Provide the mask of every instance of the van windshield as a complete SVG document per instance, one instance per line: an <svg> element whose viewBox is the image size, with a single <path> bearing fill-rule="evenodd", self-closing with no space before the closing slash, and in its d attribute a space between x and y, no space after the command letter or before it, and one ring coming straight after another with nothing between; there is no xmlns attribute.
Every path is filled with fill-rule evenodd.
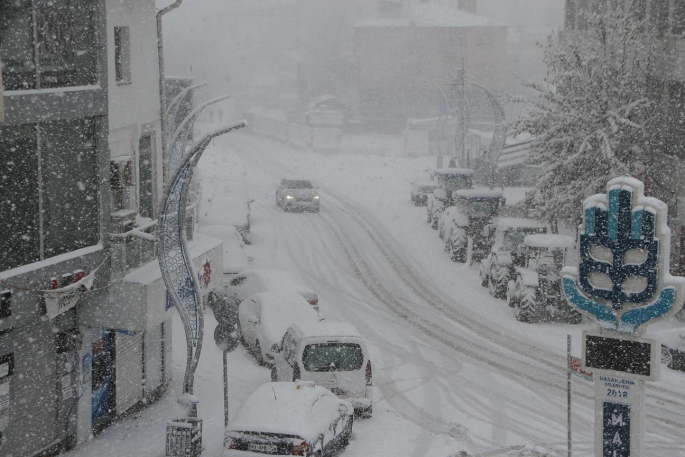
<svg viewBox="0 0 685 457"><path fill-rule="evenodd" d="M350 371L355 371L361 369L364 357L360 345L352 343L325 343L323 344L312 344L305 347L303 354L303 362L305 370L311 372Z"/></svg>

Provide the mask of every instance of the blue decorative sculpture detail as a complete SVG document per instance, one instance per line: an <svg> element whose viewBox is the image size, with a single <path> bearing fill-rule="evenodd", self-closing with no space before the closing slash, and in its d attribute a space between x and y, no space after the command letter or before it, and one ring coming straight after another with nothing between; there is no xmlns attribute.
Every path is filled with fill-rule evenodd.
<svg viewBox="0 0 685 457"><path fill-rule="evenodd" d="M243 122L232 126L222 128L206 135L189 150L182 160L171 179L161 206L157 237L159 241L158 258L163 279L170 299L177 309L185 329L187 346L187 361L183 392L192 394L194 375L202 348L203 315L198 311L201 302L200 289L190 256L184 234L188 190L196 164L213 138L245 126Z"/></svg>
<svg viewBox="0 0 685 457"><path fill-rule="evenodd" d="M607 194L590 197L584 203L584 222L580 229L580 261L578 269L565 268L563 280L563 290L569 302L587 315L596 318L602 327L614 329L624 333L637 334L640 327L655 320L669 317L682 306L682 287L684 278L672 277L669 272L670 230L666 227L667 207L663 202L653 198L645 197L643 183L632 178L618 178L609 182ZM641 290L627 290L628 282L632 284L629 288Z"/></svg>

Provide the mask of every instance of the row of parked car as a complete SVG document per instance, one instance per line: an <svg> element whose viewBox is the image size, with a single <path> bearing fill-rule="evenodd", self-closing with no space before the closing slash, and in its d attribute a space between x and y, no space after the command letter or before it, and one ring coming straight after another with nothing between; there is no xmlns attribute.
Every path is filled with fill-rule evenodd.
<svg viewBox="0 0 685 457"><path fill-rule="evenodd" d="M330 322L319 311L319 298L315 290L291 272L272 268L244 268L234 271L235 257L226 265L226 246L223 288L214 292L209 303L218 321L217 332L225 332L224 325L236 330L242 344L260 365L271 369L271 382L259 386L245 401L227 427L223 454L228 457L263 454L280 455L324 456L335 455L348 444L355 418L369 418L372 414L372 367L366 343L357 330L350 323ZM276 192L276 204L287 211L319 211L319 191L309 181L284 179ZM213 235L216 229L204 226L201 230Z"/></svg>
<svg viewBox="0 0 685 457"><path fill-rule="evenodd" d="M528 323L558 321L574 324L582 323L583 316L568 304L562 292L561 271L571 250L575 248L575 240L568 236L550 233L546 224L536 220L524 218L500 217L505 201L501 192L487 189L474 189L472 182L473 170L456 168L430 170L429 175L417 179L412 187L411 200L417 206L426 205L427 221L443 241L444 249L453 261L478 265L481 285L487 288L493 297L505 300L514 309L517 320ZM677 321L649 331L662 342L662 362L672 369L685 371L685 325Z"/></svg>
<svg viewBox="0 0 685 457"><path fill-rule="evenodd" d="M514 309L516 318L523 322L562 321L570 323L581 323L582 315L570 307L562 295L560 271L564 264L568 250L574 246L574 240L567 236L547 233L547 225L531 219L500 217L505 201L502 191L473 187L474 170L462 168L431 169L432 186L427 185L425 177L412 191L412 200L417 206L425 203L427 211L427 221L443 241L444 249L452 261L478 265L482 284L496 298L504 299Z"/></svg>

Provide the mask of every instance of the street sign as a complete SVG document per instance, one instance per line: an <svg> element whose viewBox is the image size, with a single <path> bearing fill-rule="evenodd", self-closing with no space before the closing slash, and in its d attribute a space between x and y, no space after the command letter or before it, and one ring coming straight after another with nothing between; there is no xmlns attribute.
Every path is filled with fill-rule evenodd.
<svg viewBox="0 0 685 457"><path fill-rule="evenodd" d="M603 402L603 457L630 457L631 453L630 440L631 410L629 405L610 402Z"/></svg>
<svg viewBox="0 0 685 457"><path fill-rule="evenodd" d="M584 363L582 368L590 371L609 375L628 376L634 379L639 379L649 381L657 381L660 371L660 346L655 340L640 338L619 334L608 334L602 331L584 330L583 335L583 349Z"/></svg>
<svg viewBox="0 0 685 457"><path fill-rule="evenodd" d="M659 199L644 196L644 184L635 178L622 177L608 181L606 193L588 197L583 204L583 222L579 228L579 264L577 268L567 267L562 271L563 291L568 302L586 316L596 320L599 329L583 332L583 362L581 368L594 373L595 387L595 457L641 457L643 453L644 431L644 382L658 380L660 364L660 345L654 340L640 338L646 326L657 321L668 319L682 308L685 291L685 278L670 276L670 230L667 225L669 207Z"/></svg>
<svg viewBox="0 0 685 457"><path fill-rule="evenodd" d="M230 325L220 324L216 326L214 333L215 344L224 352L233 352L239 345L239 340L237 328Z"/></svg>
<svg viewBox="0 0 685 457"><path fill-rule="evenodd" d="M583 366L583 361L580 357L570 356L569 361L568 368L571 372L573 374L585 380L589 381L593 381L593 373L586 370L582 368Z"/></svg>

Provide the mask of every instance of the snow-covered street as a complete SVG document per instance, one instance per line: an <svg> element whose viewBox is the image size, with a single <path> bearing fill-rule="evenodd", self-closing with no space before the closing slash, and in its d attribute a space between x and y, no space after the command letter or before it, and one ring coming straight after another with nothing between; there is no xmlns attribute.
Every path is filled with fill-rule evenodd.
<svg viewBox="0 0 685 457"><path fill-rule="evenodd" d="M566 334L573 334L575 355L580 353L580 331L591 324L576 326L561 324L523 324L516 321L512 310L481 287L476 268L454 263L444 254L437 234L425 222L425 209L409 202L409 182L434 162L428 158L406 158L346 153L326 155L296 151L276 142L239 133L216 140L199 164L205 189L219 183L244 184L252 200L252 245L245 248L255 267L273 267L293 271L314 287L320 298L321 312L329 319L354 323L369 344L374 372L374 418L355 422L353 438L344 456L457 456L460 450L472 455L531 455L536 450L566 455ZM173 417L186 352L179 319L174 320L174 387L156 405L121 421L74 452L74 456L164 455L164 423ZM685 429L685 374L663 369L662 380L647 389L647 456L685 456L682 440ZM216 322L208 310L205 329L206 341L196 379L196 393L200 399L199 415L204 421L205 456L218 456L221 452L223 426L221 356L211 337ZM312 179L322 193L320 214L285 213L274 205L274 191L283 177ZM231 418L246 396L258 385L269 380L269 369L260 367L242 347L229 355ZM574 377L573 430L574 456L592 455L593 414L592 385Z"/></svg>

